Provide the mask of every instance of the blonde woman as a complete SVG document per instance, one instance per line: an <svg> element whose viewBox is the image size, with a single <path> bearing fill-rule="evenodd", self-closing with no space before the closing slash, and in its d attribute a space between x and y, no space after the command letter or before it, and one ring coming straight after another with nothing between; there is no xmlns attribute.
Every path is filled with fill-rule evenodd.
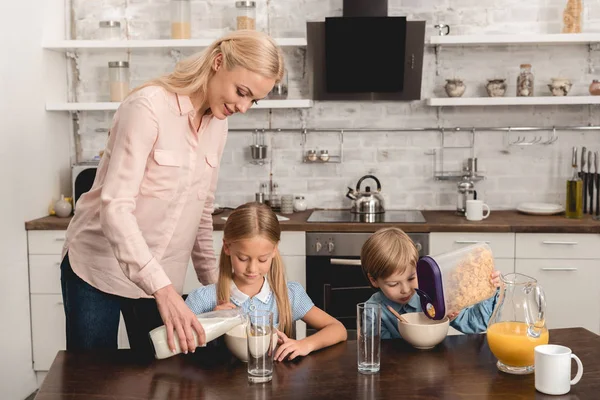
<svg viewBox="0 0 600 400"><path fill-rule="evenodd" d="M191 255L199 280L205 285L216 281L217 271L212 241L212 211L220 161L227 137L227 118L235 113L244 113L256 102L267 95L284 73L282 52L272 39L263 33L251 31L237 31L217 40L203 52L180 62L172 73L146 83L127 97L115 114L105 152L99 165L92 189L78 200L75 216L68 227L61 268L61 279L66 319L67 349L117 348L119 312L123 313L131 348L152 355L147 334L155 326L166 325L169 345L174 349L174 331L178 334L182 351L194 351L193 330L204 343L204 331L181 297L187 266Z"/></svg>
<svg viewBox="0 0 600 400"><path fill-rule="evenodd" d="M195 314L218 309L229 309L240 307L247 312L253 310L264 310L273 312L274 324L278 327L279 345L274 356L277 361L290 360L347 339L347 331L341 323L314 305L300 284L293 282L286 282L283 263L278 251L281 231L277 217L268 206L256 203L249 203L239 207L229 216L224 229L223 246L220 259L218 284L201 287L189 294L185 302ZM291 339L293 322L301 319L318 332L301 340Z"/></svg>

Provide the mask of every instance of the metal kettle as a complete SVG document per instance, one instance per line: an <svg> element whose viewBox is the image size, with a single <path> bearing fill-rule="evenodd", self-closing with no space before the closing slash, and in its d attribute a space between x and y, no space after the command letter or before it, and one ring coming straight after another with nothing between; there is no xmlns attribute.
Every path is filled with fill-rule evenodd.
<svg viewBox="0 0 600 400"><path fill-rule="evenodd" d="M365 175L357 181L356 190L349 187L346 196L347 197L352 200L351 212L357 214L381 214L385 212L384 199L380 193L381 191L381 183L374 175ZM373 179L377 185L377 192L372 192L370 186L365 186L365 191L361 191L360 186L365 179Z"/></svg>

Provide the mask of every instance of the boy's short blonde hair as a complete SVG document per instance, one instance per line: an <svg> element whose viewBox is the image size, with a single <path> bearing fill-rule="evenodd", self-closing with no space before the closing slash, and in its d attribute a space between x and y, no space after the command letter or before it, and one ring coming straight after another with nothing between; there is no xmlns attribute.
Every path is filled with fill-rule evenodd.
<svg viewBox="0 0 600 400"><path fill-rule="evenodd" d="M361 265L366 277L368 273L373 279L384 279L396 273L404 273L407 268L416 266L419 257L419 253L413 242L405 232L398 228L383 228L374 233L364 244L361 250Z"/></svg>

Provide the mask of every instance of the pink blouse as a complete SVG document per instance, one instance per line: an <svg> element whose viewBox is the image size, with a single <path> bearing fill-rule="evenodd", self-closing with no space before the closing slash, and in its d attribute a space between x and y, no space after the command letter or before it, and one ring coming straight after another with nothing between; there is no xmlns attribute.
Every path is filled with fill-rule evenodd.
<svg viewBox="0 0 600 400"><path fill-rule="evenodd" d="M211 116L203 116L199 132L192 127L195 112L188 96L173 94L158 86L151 86L133 93L121 105L115 114L106 149L98 168L94 186L78 200L74 217L69 225L63 255L68 251L71 267L79 277L101 291L129 298L150 297L155 291L172 283L178 292L182 292L190 254L200 282L204 284L214 283L218 275L212 239L212 212L220 162L226 141L228 129L227 120L220 120Z"/></svg>

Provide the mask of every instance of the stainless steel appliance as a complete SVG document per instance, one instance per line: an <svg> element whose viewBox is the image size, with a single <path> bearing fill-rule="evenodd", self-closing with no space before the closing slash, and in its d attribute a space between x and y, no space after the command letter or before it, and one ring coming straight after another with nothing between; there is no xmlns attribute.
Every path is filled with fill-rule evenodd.
<svg viewBox="0 0 600 400"><path fill-rule="evenodd" d="M348 330L350 339L355 337L356 321L356 304L367 300L375 292L364 275L360 266L360 253L362 246L373 233L325 232L306 232L306 271L307 293L316 305L343 323ZM419 251L420 256L428 254L429 250L429 233L408 233ZM417 219L418 214L408 213L406 217Z"/></svg>
<svg viewBox="0 0 600 400"><path fill-rule="evenodd" d="M351 212L357 214L379 214L385 212L384 199L381 193L382 186L379 180L373 175L365 175L357 181L356 189L349 187L346 197L352 200ZM361 191L361 183L368 178L374 180L377 185L377 189L376 192L372 192L370 186L365 186L365 191Z"/></svg>
<svg viewBox="0 0 600 400"><path fill-rule="evenodd" d="M425 223L426 221L421 212L417 210L389 210L383 213L378 214L371 220L366 220L363 215L353 213L347 210L314 210L306 221L310 223L355 223L360 222L383 223Z"/></svg>

